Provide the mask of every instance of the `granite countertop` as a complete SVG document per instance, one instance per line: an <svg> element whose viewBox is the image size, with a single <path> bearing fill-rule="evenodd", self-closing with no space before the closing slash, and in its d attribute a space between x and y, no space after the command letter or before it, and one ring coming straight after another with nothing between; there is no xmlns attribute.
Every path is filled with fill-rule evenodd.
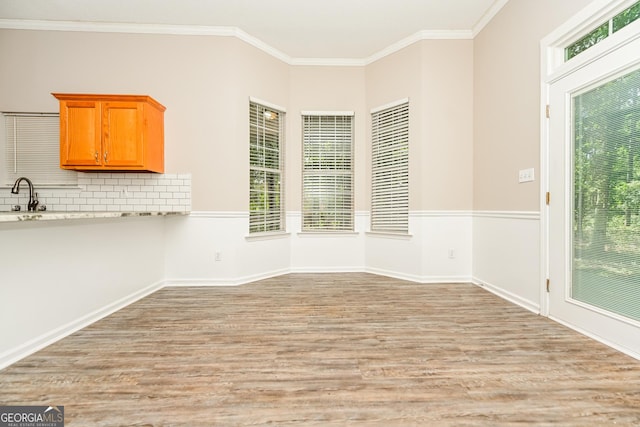
<svg viewBox="0 0 640 427"><path fill-rule="evenodd" d="M89 219L96 218L110 218L133 217L160 216L169 216L188 215L190 212L178 212L156 211L152 212L142 211L136 212L132 211L128 212L114 211L87 212L59 211L44 211L30 212L26 211L8 212L0 212L0 222L40 221L47 220Z"/></svg>

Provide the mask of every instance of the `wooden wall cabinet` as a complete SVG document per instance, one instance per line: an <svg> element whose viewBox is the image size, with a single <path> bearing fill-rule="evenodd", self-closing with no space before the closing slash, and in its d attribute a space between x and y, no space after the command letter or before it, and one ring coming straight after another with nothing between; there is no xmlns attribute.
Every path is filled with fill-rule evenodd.
<svg viewBox="0 0 640 427"><path fill-rule="evenodd" d="M91 171L107 170L118 171L135 171L164 172L164 115L165 107L149 96L143 95L114 95L70 94L52 93L60 102L60 168L65 169Z"/></svg>

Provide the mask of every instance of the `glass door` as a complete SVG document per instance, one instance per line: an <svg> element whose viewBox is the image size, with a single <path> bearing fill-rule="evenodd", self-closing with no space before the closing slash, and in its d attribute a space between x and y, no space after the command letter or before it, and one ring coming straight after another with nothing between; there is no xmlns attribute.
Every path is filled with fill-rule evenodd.
<svg viewBox="0 0 640 427"><path fill-rule="evenodd" d="M640 56L640 43L636 40L582 67L551 84L549 93L551 113L549 123L549 187L551 199L549 206L549 316L628 353L640 356Z"/></svg>

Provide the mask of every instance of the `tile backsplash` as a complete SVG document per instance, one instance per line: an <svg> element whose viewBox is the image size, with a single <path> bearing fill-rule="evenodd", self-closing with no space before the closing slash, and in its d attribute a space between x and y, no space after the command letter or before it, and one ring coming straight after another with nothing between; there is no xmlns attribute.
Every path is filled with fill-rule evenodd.
<svg viewBox="0 0 640 427"><path fill-rule="evenodd" d="M48 211L150 211L187 212L191 210L191 174L122 173L86 172L78 172L78 186L67 188L39 188L35 184L35 190L38 194L39 206L45 205ZM23 182L20 187L20 194L16 195L10 193L10 189L2 189L4 194L0 195L1 202L0 211L10 211L12 206L19 205L25 211L28 200L28 186Z"/></svg>

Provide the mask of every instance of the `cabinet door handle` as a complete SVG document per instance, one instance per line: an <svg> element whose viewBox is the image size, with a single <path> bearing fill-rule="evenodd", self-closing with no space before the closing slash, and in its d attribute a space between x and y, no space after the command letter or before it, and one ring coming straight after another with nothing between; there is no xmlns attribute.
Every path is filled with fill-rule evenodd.
<svg viewBox="0 0 640 427"><path fill-rule="evenodd" d="M99 153L96 151L94 154L95 162L98 163L99 161Z"/></svg>
<svg viewBox="0 0 640 427"><path fill-rule="evenodd" d="M104 156L104 160L106 164L108 161L108 152L105 151Z"/></svg>

